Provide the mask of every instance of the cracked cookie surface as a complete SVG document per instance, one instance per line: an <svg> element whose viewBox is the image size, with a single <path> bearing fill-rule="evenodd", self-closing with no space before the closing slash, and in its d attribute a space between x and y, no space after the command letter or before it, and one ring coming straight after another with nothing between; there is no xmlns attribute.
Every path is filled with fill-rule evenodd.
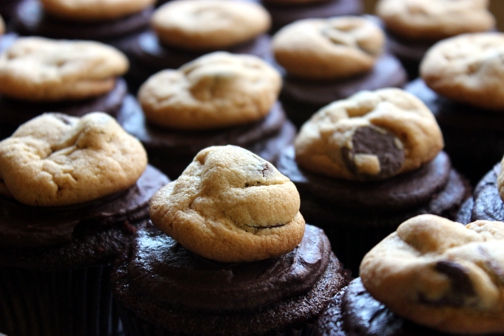
<svg viewBox="0 0 504 336"><path fill-rule="evenodd" d="M504 223L479 220L465 226L444 218L432 215L421 215L410 219L400 225L396 231L373 248L364 258L361 264L360 273L364 285L374 298L383 303L395 313L417 323L450 333L473 334L502 333L504 329L502 322L504 318Z"/></svg>
<svg viewBox="0 0 504 336"><path fill-rule="evenodd" d="M271 23L269 13L260 5L252 2L208 0L202 1L189 0L185 1L172 1L160 7L154 14L151 21L153 29L162 43L169 46L196 51L217 50L233 46L251 40L259 35L267 32Z"/></svg>
<svg viewBox="0 0 504 336"><path fill-rule="evenodd" d="M98 42L86 41L54 40L36 37L17 38L9 48L0 55L0 93L8 97L30 101L55 101L84 99L98 96L107 93L115 87L116 77L125 73L129 66L127 58L115 48Z"/></svg>
<svg viewBox="0 0 504 336"><path fill-rule="evenodd" d="M345 78L368 72L372 69L377 58L381 55L385 40L384 35L380 28L367 19L356 17L339 17L327 19L310 19L298 21L283 28L274 36L272 46L276 60L286 70L289 75L302 78L321 79L334 79Z"/></svg>
<svg viewBox="0 0 504 336"><path fill-rule="evenodd" d="M154 5L155 0L40 0L45 10L53 16L63 19L78 21L98 21L111 20L123 17L140 12L147 7Z"/></svg>
<svg viewBox="0 0 504 336"><path fill-rule="evenodd" d="M479 107L494 110L504 110L504 33L477 33L462 35L441 41L434 45L428 52L422 61L420 68L421 77L430 88L439 94L455 101L466 103Z"/></svg>
<svg viewBox="0 0 504 336"><path fill-rule="evenodd" d="M433 115L421 101L412 95L400 89L383 89L375 91L363 91L343 100L337 101L319 110L301 129L295 141L296 160L300 166L309 171L333 177L351 180L381 180L416 169L433 159L441 150L443 146L442 134Z"/></svg>
<svg viewBox="0 0 504 336"><path fill-rule="evenodd" d="M230 54L225 52L215 52L201 57L192 62L188 63L177 70L164 70L152 76L140 88L138 96L146 118L153 123L175 129L194 130L220 128L243 124L255 121L267 115L276 101L281 87L281 78L279 73L265 62L255 56Z"/></svg>
<svg viewBox="0 0 504 336"><path fill-rule="evenodd" d="M189 250L209 259L225 262L236 262L260 260L278 256L290 251L300 243L304 233L304 220L299 212L300 200L296 187L270 163L243 148L232 146L218 146L205 149L199 152L192 162L178 179L164 187L152 198L150 212L152 222L160 229L172 237Z"/></svg>
<svg viewBox="0 0 504 336"><path fill-rule="evenodd" d="M491 30L495 25L495 19L488 10L489 4L488 0L380 0L377 5L376 12L383 20L388 30L395 34L406 38L420 40L438 40L465 33L481 32Z"/></svg>
<svg viewBox="0 0 504 336"><path fill-rule="evenodd" d="M11 197L24 204L35 206L61 206L81 203L93 200L122 191L134 184L143 172L147 164L147 156L140 142L125 132L112 117L104 113L94 112L78 118L56 113L45 114L24 124L10 137L0 142L0 195Z"/></svg>

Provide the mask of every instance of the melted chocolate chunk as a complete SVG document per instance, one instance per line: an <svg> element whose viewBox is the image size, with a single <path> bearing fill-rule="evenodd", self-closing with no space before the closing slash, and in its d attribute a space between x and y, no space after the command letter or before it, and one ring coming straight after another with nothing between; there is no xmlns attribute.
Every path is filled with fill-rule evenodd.
<svg viewBox="0 0 504 336"><path fill-rule="evenodd" d="M427 299L422 293L419 296L419 301L425 304L439 306L465 306L467 298L475 296L474 288L469 277L466 269L458 263L450 261L440 261L435 264L436 271L445 275L451 280L451 291L440 299L435 301Z"/></svg>
<svg viewBox="0 0 504 336"><path fill-rule="evenodd" d="M402 166L404 162L404 150L397 145L397 138L391 133L387 131L373 127L365 126L357 129L354 134L352 140L353 149L349 149L345 147L341 149L343 158L349 170L353 173L360 179L366 180L379 179L384 179L395 175ZM378 159L380 165L379 170L376 174L371 174L359 171L359 167L356 161L358 154L364 154L375 155Z"/></svg>

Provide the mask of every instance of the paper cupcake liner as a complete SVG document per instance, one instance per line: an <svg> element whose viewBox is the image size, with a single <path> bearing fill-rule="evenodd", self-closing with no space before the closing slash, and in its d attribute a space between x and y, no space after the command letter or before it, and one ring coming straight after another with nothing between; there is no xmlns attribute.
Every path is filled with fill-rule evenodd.
<svg viewBox="0 0 504 336"><path fill-rule="evenodd" d="M173 333L149 323L139 318L132 312L118 303L119 312L124 330L124 334L127 336L182 336L187 334L179 333ZM285 332L272 332L264 334L270 336L310 336L312 333L315 325L313 321L309 321L301 325L298 325L294 328L290 328Z"/></svg>
<svg viewBox="0 0 504 336"><path fill-rule="evenodd" d="M59 272L49 272L11 268L0 268L0 332L12 336L95 336L118 335L122 332L116 307L112 300L109 281L110 266L106 265Z"/></svg>

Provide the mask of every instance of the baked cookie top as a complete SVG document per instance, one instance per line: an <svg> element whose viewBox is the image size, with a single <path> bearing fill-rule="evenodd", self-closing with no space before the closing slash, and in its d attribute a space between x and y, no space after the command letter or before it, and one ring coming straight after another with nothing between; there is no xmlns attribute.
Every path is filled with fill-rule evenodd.
<svg viewBox="0 0 504 336"><path fill-rule="evenodd" d="M86 41L54 40L36 37L17 38L9 48L0 55L0 94L12 98L31 101L51 101L78 100L97 96L107 93L115 86L116 78L127 71L129 64L127 58L115 48L98 42Z"/></svg>
<svg viewBox="0 0 504 336"><path fill-rule="evenodd" d="M450 99L483 108L494 110L504 111L504 33L476 33L457 36L438 42L428 51L421 63L420 68L421 77L430 88L440 94Z"/></svg>
<svg viewBox="0 0 504 336"><path fill-rule="evenodd" d="M185 1L171 1L157 9L151 20L152 27L161 42L167 46L196 51L215 51L246 42L268 31L271 23L271 19L268 12L260 5L252 2L217 0L187 0Z"/></svg>
<svg viewBox="0 0 504 336"><path fill-rule="evenodd" d="M207 148L199 152L192 162L178 179L159 190L151 200L150 214L153 224L176 240L187 249L206 258L224 262L242 262L266 259L284 254L294 249L300 242L304 234L305 222L299 211L300 199L296 187L270 163L243 148L232 146L217 146Z"/></svg>
<svg viewBox="0 0 504 336"><path fill-rule="evenodd" d="M435 41L460 34L466 33L481 32L491 30L495 25L495 19L488 10L489 4L488 0L380 0L377 4L376 11L383 21L388 29L395 34L408 39L421 40L431 40Z"/></svg>
<svg viewBox="0 0 504 336"><path fill-rule="evenodd" d="M444 218L431 215L420 215L401 224L398 229L373 248L364 258L361 264L360 273L364 286L372 296L397 314L415 322L444 332L458 334L500 334L504 332L504 257L504 223L480 220L464 226Z"/></svg>
<svg viewBox="0 0 504 336"><path fill-rule="evenodd" d="M276 61L286 70L288 74L297 77L313 79L340 79L368 72L373 68L376 60L382 53L385 40L382 30L368 19L357 17L338 17L327 19L310 19L297 21L282 28L273 38L272 47Z"/></svg>
<svg viewBox="0 0 504 336"><path fill-rule="evenodd" d="M93 200L125 190L134 184L146 168L147 158L145 151L139 141L125 132L111 116L101 112L89 113L80 119L57 113L44 114L20 126L12 136L0 142L0 195L11 197L22 203L33 206L61 206L82 203Z"/></svg>
<svg viewBox="0 0 504 336"><path fill-rule="evenodd" d="M248 55L237 55L224 52L215 52L201 57L183 66L177 70L164 70L150 77L140 88L138 98L147 119L156 124L176 129L191 130L196 130L220 128L252 122L257 120L268 114L277 99L281 86L281 76L275 69L257 57Z"/></svg>
<svg viewBox="0 0 504 336"><path fill-rule="evenodd" d="M442 134L434 117L428 108L416 97L400 89L390 88L373 91L362 91L344 100L334 102L324 107L312 116L302 127L295 141L296 161L303 169L323 175L351 180L383 180L416 169L435 158L444 146Z"/></svg>
<svg viewBox="0 0 504 336"><path fill-rule="evenodd" d="M155 0L40 0L46 12L55 17L68 20L89 22L96 21L103 21L116 19L140 12L150 6L154 5Z"/></svg>

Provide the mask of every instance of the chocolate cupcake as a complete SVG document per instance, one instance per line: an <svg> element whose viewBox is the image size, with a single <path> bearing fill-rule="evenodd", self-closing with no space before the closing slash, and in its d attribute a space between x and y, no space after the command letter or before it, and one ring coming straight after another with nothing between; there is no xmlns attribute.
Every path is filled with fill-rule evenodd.
<svg viewBox="0 0 504 336"><path fill-rule="evenodd" d="M397 231L386 238L366 255L361 266L361 278L355 279L333 299L318 321L314 334L318 336L327 335L352 336L365 335L414 336L427 335L439 336L458 335L504 335L504 290L502 269L504 265L504 222L478 221L464 226L436 216L423 215L411 219L400 225Z"/></svg>
<svg viewBox="0 0 504 336"><path fill-rule="evenodd" d="M121 315L126 335L261 335L292 332L308 332L315 318L334 294L348 283L347 274L331 251L328 239L320 229L305 224L299 210L299 195L294 185L270 163L239 147L209 147L199 153L178 180L163 187L151 200L150 216L155 226L138 232L130 250L126 252L116 261L112 275L113 290L116 298L122 306Z"/></svg>
<svg viewBox="0 0 504 336"><path fill-rule="evenodd" d="M311 18L328 18L337 16L360 15L364 13L364 6L361 0L262 0L260 1L272 16L272 22L271 33L275 33L283 27L296 21Z"/></svg>
<svg viewBox="0 0 504 336"><path fill-rule="evenodd" d="M0 142L0 333L23 336L48 335L116 335L119 331L118 315L112 300L109 283L111 262L130 241L136 230L146 225L148 218L148 203L155 191L168 182L166 176L147 164L146 154L140 143L121 129L113 118L103 113L91 113L79 119L62 114L44 114L21 126L11 137Z"/></svg>
<svg viewBox="0 0 504 336"><path fill-rule="evenodd" d="M433 116L425 105L415 97L399 89L383 89L372 92L361 92L345 100L335 102L320 110L301 129L292 147L281 155L278 162L278 169L295 183L301 195L301 210L307 221L324 229L338 258L356 274L362 257L378 242L396 229L401 222L418 214L429 213L454 218L462 203L469 194L467 183L451 166L449 157L441 150L443 146L442 135Z"/></svg>
<svg viewBox="0 0 504 336"><path fill-rule="evenodd" d="M299 21L285 27L273 37L273 49L276 61L284 68L286 73L280 97L289 118L299 127L317 111L324 106L336 100L344 99L355 93L364 90L374 90L386 87L402 87L406 82L406 74L399 61L393 56L389 54L383 54L384 40L383 32L370 19L355 17L342 17L326 19L311 19Z"/></svg>
<svg viewBox="0 0 504 336"><path fill-rule="evenodd" d="M206 1L189 0L170 2L158 8L154 14L151 21L152 29L142 34L129 45L126 52L132 64L128 79L132 88L137 88L151 75L165 69L175 69L201 56L214 51L226 51L237 54L251 54L268 60L272 60L270 44L270 38L265 34L270 26L270 17L266 10L259 5L251 2L218 0Z"/></svg>
<svg viewBox="0 0 504 336"><path fill-rule="evenodd" d="M8 39L4 42L9 45L0 55L0 116L2 120L0 128L0 139L10 136L18 126L45 112L60 112L75 116L81 116L92 111L102 111L114 116L123 108L127 108L135 98L127 95L127 87L125 81L118 77L128 70L128 62L125 56L114 48L97 42L69 41L58 41L35 37L29 38Z"/></svg>
<svg viewBox="0 0 504 336"><path fill-rule="evenodd" d="M118 116L118 120L125 130L139 139L145 147L149 155L149 162L164 172L173 179L179 176L200 150L209 146L232 144L244 147L269 161L275 161L282 149L292 143L295 135L295 128L286 118L281 106L277 101L281 83L281 78L277 71L257 57L246 55L236 55L223 52L214 52L185 65L178 70L164 70L152 76L140 89L138 98L142 108L123 110Z"/></svg>
<svg viewBox="0 0 504 336"><path fill-rule="evenodd" d="M489 1L485 0L440 1L435 0L379 0L376 9L377 14L383 21L387 35L388 47L389 51L400 59L407 71L410 79L418 77L420 62L427 51L438 41L461 34L489 31L495 29L495 19L488 9Z"/></svg>
<svg viewBox="0 0 504 336"><path fill-rule="evenodd" d="M112 45L122 50L126 44L137 35L148 28L150 18L153 12L153 5L156 0L79 0L75 1L57 0L25 0L18 6L13 19L14 31L26 36L40 36L57 39L95 40Z"/></svg>
<svg viewBox="0 0 504 336"><path fill-rule="evenodd" d="M504 153L504 137L501 133L504 129L500 127L504 120L503 114L504 110L504 65L501 60L504 55L504 33L482 33L478 34L468 34L444 40L432 47L421 64L421 78L407 85L406 90L421 99L433 112L442 130L446 145L445 149L450 156L456 169L465 175L475 184L501 159Z"/></svg>

